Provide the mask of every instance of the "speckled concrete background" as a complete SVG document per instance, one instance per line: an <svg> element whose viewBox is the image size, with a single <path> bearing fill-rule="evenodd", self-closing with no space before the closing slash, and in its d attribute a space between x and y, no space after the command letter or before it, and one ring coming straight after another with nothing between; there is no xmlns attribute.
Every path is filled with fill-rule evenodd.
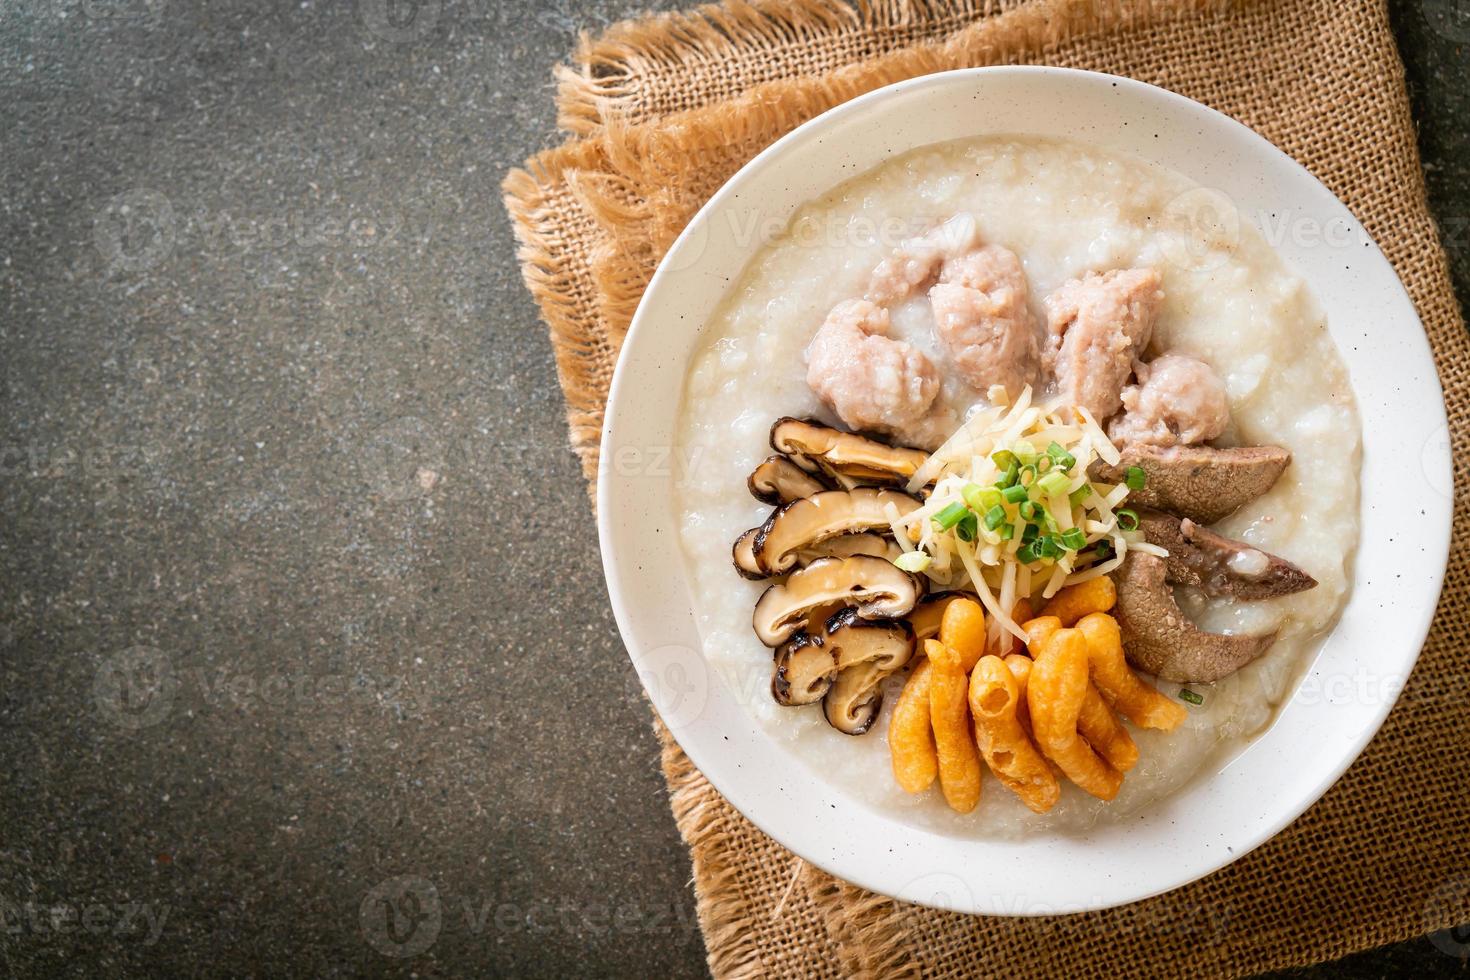
<svg viewBox="0 0 1470 980"><path fill-rule="evenodd" d="M497 185L507 168L554 139L549 69L576 35L648 6L635 0L443 1L372 0L252 4L167 0L0 0L0 648L0 971L8 975L699 975L705 972L683 853L668 813L646 713L606 604L589 507L566 438L549 345L519 279ZM1410 71L1435 204L1446 226L1463 295L1470 291L1470 20L1462 0L1396 0L1394 10ZM1319 975L1458 975L1466 937L1444 935L1321 969ZM394 932L381 913L384 896L419 904L412 930Z"/></svg>

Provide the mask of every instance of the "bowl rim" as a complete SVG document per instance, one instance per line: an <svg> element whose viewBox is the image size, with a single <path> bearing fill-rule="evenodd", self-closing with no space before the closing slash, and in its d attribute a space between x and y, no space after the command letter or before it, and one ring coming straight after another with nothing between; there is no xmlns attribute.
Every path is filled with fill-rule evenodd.
<svg viewBox="0 0 1470 980"><path fill-rule="evenodd" d="M1242 123L1183 96L1130 78L1041 65L959 69L902 81L848 101L797 127L749 161L705 203L665 255L644 294L625 339L608 397L598 474L597 519L603 565L615 620L649 697L692 762L731 804L781 845L832 874L875 892L938 908L979 914L1042 915L1110 908L1176 889L1239 859L1286 827L1321 797L1359 756L1396 702L1397 690L1359 701L1329 696L1298 709L1305 677L1316 675L1353 612L1352 633L1362 635L1369 597L1380 597L1397 612L1399 628L1389 661L1406 679L1422 648L1443 583L1452 515L1451 459L1423 453L1424 474L1448 489L1445 499L1426 499L1423 515L1409 521L1420 542L1416 570L1423 587L1408 598L1388 593L1383 578L1365 579L1361 565L1375 503L1392 492L1367 483L1383 467L1356 369L1346 347L1342 317L1328 316L1329 331L1353 378L1364 429L1359 508L1362 532L1342 618L1267 729L1215 774L1196 773L1191 782L1220 780L1255 752L1291 709L1331 725L1333 709L1356 712L1353 733L1308 757L1311 785L1295 787L1290 801L1250 815L1226 842L1207 840L1191 851L1168 839L1170 871L1099 877L1078 863L1127 826L1157 824L1188 789L1147 806L1138 817L1077 833L1014 840L952 838L855 803L851 812L825 817L845 794L825 785L767 791L741 768L766 754L728 711L730 694L703 661L698 633L687 643L693 624L675 522L657 509L667 498L671 478L621 474L614 461L624 447L646 445L659 371L673 378L675 415L681 402L687 362L659 344L675 329L670 312L688 301L688 288L706 296L717 288L714 273L698 269L714 236L714 218L750 186L813 139L898 101L952 96L1002 83L1043 84L1092 96L1103 85L1129 105L1198 124L1199 132L1242 146L1262 170L1294 185L1312 205L1340 215L1363 245L1357 281L1394 316L1394 335L1397 354L1412 365L1420 396L1404 410L1434 431L1447 430L1442 391L1418 313L1386 258L1341 202L1310 172ZM1028 892L993 893L954 861L954 850L982 860L996 858L999 850L1028 852L1052 873L1076 870L1087 882L1076 886L1070 873L1055 874L1059 886L1038 897ZM912 833L900 856L885 858L823 840L834 832L884 830L893 823ZM675 663L703 675L697 712L657 673ZM665 559L672 543L680 586L655 590L646 586L647 561ZM637 535L660 526L669 531L658 548L643 546ZM890 149L883 160L932 143L967 137L949 136ZM1309 283L1290 247L1275 249ZM874 163L832 179L828 187L879 164ZM771 741L745 711L757 740ZM697 305L719 307L724 290ZM1366 346L1383 339L1365 332L1357 339ZM696 339L704 325L686 332ZM766 771L762 780L784 778Z"/></svg>

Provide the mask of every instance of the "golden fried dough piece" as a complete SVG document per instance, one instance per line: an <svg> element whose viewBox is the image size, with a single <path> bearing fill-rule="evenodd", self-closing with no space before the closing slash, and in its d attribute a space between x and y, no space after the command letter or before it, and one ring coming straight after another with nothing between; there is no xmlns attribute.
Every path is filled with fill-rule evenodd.
<svg viewBox="0 0 1470 980"><path fill-rule="evenodd" d="M920 600L907 618L916 638L919 642L938 636L944 612L951 603L965 596L957 591L945 593L931 593Z"/></svg>
<svg viewBox="0 0 1470 980"><path fill-rule="evenodd" d="M1013 792L1034 812L1044 813L1055 805L1059 797L1060 787L1046 760L1036 748L1018 720L1017 711L1020 703L1019 684L1006 663L995 656L986 656L979 661L970 676L969 703L980 753L991 770L1005 787Z"/></svg>
<svg viewBox="0 0 1470 980"><path fill-rule="evenodd" d="M1077 722L1078 731L1093 749L1122 774L1130 771L1137 763L1140 755L1136 744L1127 730L1094 684L1089 681Z"/></svg>
<svg viewBox="0 0 1470 980"><path fill-rule="evenodd" d="M1185 720L1187 713L1183 707L1140 679L1127 664L1122 645L1120 627L1112 617L1103 613L1094 613L1083 617L1075 626L1084 636L1088 650L1091 678L1108 703L1125 717L1140 727L1171 731Z"/></svg>
<svg viewBox="0 0 1470 980"><path fill-rule="evenodd" d="M1021 624L1022 628L1028 635L1027 647L1031 658L1035 660L1045 648L1052 635L1063 627L1059 618L1054 616L1042 616L1030 620Z"/></svg>
<svg viewBox="0 0 1470 980"><path fill-rule="evenodd" d="M892 767L897 782L904 791L913 794L921 792L930 786L938 776L938 758L930 716L929 694L931 663L925 658L913 669L900 694L890 721L889 740Z"/></svg>
<svg viewBox="0 0 1470 980"><path fill-rule="evenodd" d="M1139 752L1133 739L1115 715L1096 686L1089 679L1078 720L1078 730L1093 748L1114 768L1121 772L1127 772L1135 766L1139 758ZM1031 638L1030 648L1033 656L1038 655L1048 641L1059 629L1060 620L1056 617L1039 617L1022 625Z"/></svg>
<svg viewBox="0 0 1470 980"><path fill-rule="evenodd" d="M1030 726L1029 707L1026 698L1026 689L1032 664L1031 658L1021 653L1014 653L1005 657L1004 662L1017 682L1017 720L1028 733L1032 730Z"/></svg>
<svg viewBox="0 0 1470 980"><path fill-rule="evenodd" d="M981 793L981 767L967 702L969 678L961 668L961 654L936 640L926 640L925 644L930 666L930 717L936 746L940 787L950 808L961 813L968 813L978 805Z"/></svg>
<svg viewBox="0 0 1470 980"><path fill-rule="evenodd" d="M1107 575L1100 576L1062 589L1046 604L1041 613L1043 617L1058 617L1063 627L1071 627L1087 614L1110 611L1116 602L1116 590L1113 580Z"/></svg>
<svg viewBox="0 0 1470 980"><path fill-rule="evenodd" d="M1038 747L1080 788L1099 799L1110 800L1116 797L1123 780L1122 774L1097 754L1078 731L1077 724L1088 686L1088 657L1086 639L1078 630L1062 629L1054 633L1033 665L1027 685L1027 695L1034 736Z"/></svg>
<svg viewBox="0 0 1470 980"><path fill-rule="evenodd" d="M939 636L940 641L947 647L960 655L960 668L966 675L985 652L986 632L983 608L977 601L962 597L948 603L943 613Z"/></svg>
<svg viewBox="0 0 1470 980"><path fill-rule="evenodd" d="M1007 656L1004 661L1017 683L1017 720L1029 737L1032 732L1027 695L1027 685L1033 663L1032 659L1023 652ZM1064 775L1054 762L1047 760L1048 767L1058 779Z"/></svg>

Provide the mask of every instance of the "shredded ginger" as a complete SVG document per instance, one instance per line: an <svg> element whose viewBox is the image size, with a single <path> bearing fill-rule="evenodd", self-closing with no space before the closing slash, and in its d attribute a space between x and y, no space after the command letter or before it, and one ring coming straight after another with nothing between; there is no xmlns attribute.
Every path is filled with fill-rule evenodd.
<svg viewBox="0 0 1470 980"><path fill-rule="evenodd" d="M1029 385L1011 405L978 405L953 435L917 470L907 487L911 494L932 483L933 490L922 508L901 517L890 514L894 535L906 551L927 553L930 560L923 572L938 588L973 588L991 617L992 640L1004 629L1024 640L1027 636L1010 614L1019 598L1049 600L1061 588L1106 574L1119 566L1130 549L1161 555L1168 553L1146 542L1136 527L1136 516L1124 508L1129 486L1092 480L1087 474L1094 460L1116 465L1121 454L1087 410L1059 404L1034 404Z"/></svg>

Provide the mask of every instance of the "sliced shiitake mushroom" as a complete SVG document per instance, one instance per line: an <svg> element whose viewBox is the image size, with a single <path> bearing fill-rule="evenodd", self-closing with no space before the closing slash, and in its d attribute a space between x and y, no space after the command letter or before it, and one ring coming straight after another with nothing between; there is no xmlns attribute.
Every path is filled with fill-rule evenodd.
<svg viewBox="0 0 1470 980"><path fill-rule="evenodd" d="M890 527L889 504L893 505L900 517L922 506L917 499L899 491L888 489L859 488L848 491L838 490L822 492L781 507L760 528L751 545L755 563L769 575L783 575L797 564L798 552L840 535Z"/></svg>
<svg viewBox="0 0 1470 980"><path fill-rule="evenodd" d="M760 580L769 577L761 568L756 559L753 549L755 539L761 528L757 527L749 529L738 537L732 547L732 555L733 563L738 573L743 577L754 580Z"/></svg>
<svg viewBox="0 0 1470 980"><path fill-rule="evenodd" d="M1123 447L1119 464L1110 467L1098 460L1088 472L1093 479L1122 483L1130 466L1140 467L1147 477L1144 488L1129 493L1129 506L1147 506L1208 525L1218 522L1248 502L1265 494L1275 483L1292 458L1288 450L1273 446L1218 448L1207 446L1179 446L1166 448L1137 444Z"/></svg>
<svg viewBox="0 0 1470 980"><path fill-rule="evenodd" d="M1166 549L1166 578L1169 583L1195 588L1207 595L1250 601L1289 595L1315 587L1317 580L1293 563L1245 543L1224 537L1186 518L1181 519L1161 512L1144 509L1139 511L1140 527L1148 541Z"/></svg>
<svg viewBox="0 0 1470 980"><path fill-rule="evenodd" d="M854 534L848 534L828 539L798 553L798 564L807 565L823 557L850 557L854 555L868 555L892 560L902 553L892 540L877 533L866 532Z"/></svg>
<svg viewBox="0 0 1470 980"><path fill-rule="evenodd" d="M748 478L747 484L752 496L763 502L779 506L831 489L829 485L805 470L790 458L783 455L772 455L756 467Z"/></svg>
<svg viewBox="0 0 1470 980"><path fill-rule="evenodd" d="M878 533L863 532L851 534L844 534L818 542L797 552L796 565L804 567L822 558L864 555L886 558L891 561L903 552L891 539ZM735 542L732 549L733 562L738 573L747 579L762 580L771 577L757 562L753 548L755 538L761 529L757 527L744 532Z"/></svg>
<svg viewBox="0 0 1470 980"><path fill-rule="evenodd" d="M777 452L808 460L849 487L863 485L904 486L929 455L920 450L892 446L874 439L830 427L816 421L784 417L776 421L771 429L770 444Z"/></svg>
<svg viewBox="0 0 1470 980"><path fill-rule="evenodd" d="M862 618L856 609L844 609L827 620L826 645L831 652L837 674L823 698L824 715L832 726L845 734L860 735L868 731L882 708L881 682L887 677L907 664L912 658L916 643L913 631L907 622L890 619L871 620Z"/></svg>
<svg viewBox="0 0 1470 980"><path fill-rule="evenodd" d="M771 689L774 700L783 705L799 705L813 703L825 694L836 674L836 665L830 649L826 647L826 623L832 616L846 607L839 602L813 608L808 614L807 625L775 650Z"/></svg>
<svg viewBox="0 0 1470 980"><path fill-rule="evenodd" d="M825 558L792 573L786 581L768 588L756 605L752 621L756 634L766 646L774 648L787 641L797 630L808 626L814 609L833 603L856 607L859 616L869 619L902 617L910 611L921 594L919 581L883 558L859 555L847 558Z"/></svg>
<svg viewBox="0 0 1470 980"><path fill-rule="evenodd" d="M878 533L862 532L841 535L818 542L810 547L799 549L795 563L802 568L822 558L861 555L885 558L891 561L903 552L890 538ZM755 538L761 527L746 530L735 542L732 549L733 564L742 577L753 580L763 580L771 577L757 562L753 548Z"/></svg>
<svg viewBox="0 0 1470 980"><path fill-rule="evenodd" d="M831 686L836 670L832 651L826 647L823 631L810 632L800 629L776 650L771 687L773 698L777 703L788 706L809 704L821 699Z"/></svg>
<svg viewBox="0 0 1470 980"><path fill-rule="evenodd" d="M1156 556L1130 551L1120 568L1112 573L1117 587L1117 598L1113 613L1121 629L1127 658L1135 667L1164 679L1185 683L1218 681L1261 656L1273 644L1277 633L1255 635L1210 633L1199 628L1181 611L1166 580L1167 563Z"/></svg>

